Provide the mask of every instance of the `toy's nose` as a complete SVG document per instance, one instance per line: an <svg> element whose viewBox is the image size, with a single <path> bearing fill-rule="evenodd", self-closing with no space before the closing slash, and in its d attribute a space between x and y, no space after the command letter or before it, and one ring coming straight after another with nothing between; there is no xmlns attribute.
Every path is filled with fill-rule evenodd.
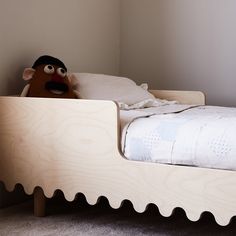
<svg viewBox="0 0 236 236"><path fill-rule="evenodd" d="M51 81L58 83L63 83L64 81L64 79L62 77L55 73L55 74L52 75Z"/></svg>

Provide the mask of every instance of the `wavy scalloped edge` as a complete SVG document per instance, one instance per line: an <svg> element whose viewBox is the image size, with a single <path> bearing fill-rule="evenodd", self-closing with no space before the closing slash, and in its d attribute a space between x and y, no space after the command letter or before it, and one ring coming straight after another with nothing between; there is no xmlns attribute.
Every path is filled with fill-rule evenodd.
<svg viewBox="0 0 236 236"><path fill-rule="evenodd" d="M226 219L223 220L211 211L200 211L197 213L191 213L191 209L187 209L184 207L179 206L171 207L167 208L158 206L157 204L153 202L147 203L141 207L136 203L135 202L130 200L131 199L124 199L119 202L119 204L110 197L99 194L98 193L96 197L91 197L87 194L79 191L79 192L74 193L74 198L72 199L60 189L56 189L53 191L49 192L45 192L41 186L36 186L30 190L26 190L22 184L18 183L16 183L14 187L8 188L10 187L3 183L5 182L0 181L0 182L3 186L5 191L9 192L13 192L16 188L16 187L20 185L23 189L25 193L25 194L29 195L33 194L36 188L40 188L43 190L45 197L50 198L51 198L55 195L57 191L61 191L64 196L65 199L69 202L71 202L75 200L78 194L83 194L85 198L85 199L89 205L94 205L98 203L101 198L101 197L105 197L107 200L111 208L116 209L120 209L118 208L122 207L123 203L128 200L132 205L134 210L138 213L143 213L148 209L149 205L153 205L156 206L159 211L160 214L164 217L168 217L172 216L175 210L179 208L183 210L184 211L186 216L189 220L193 222L198 222L196 221L200 220L204 213L211 213L214 218L216 223L221 226L227 226L232 220L234 216L234 215L231 216Z"/></svg>

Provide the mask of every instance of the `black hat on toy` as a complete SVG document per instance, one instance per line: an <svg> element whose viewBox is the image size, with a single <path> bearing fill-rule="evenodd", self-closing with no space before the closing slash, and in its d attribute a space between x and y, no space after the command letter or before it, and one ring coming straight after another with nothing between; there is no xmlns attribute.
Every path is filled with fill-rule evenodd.
<svg viewBox="0 0 236 236"><path fill-rule="evenodd" d="M45 64L47 65L48 64L58 66L62 68L67 72L67 69L64 63L60 60L54 57L48 55L44 55L44 56L39 57L34 63L32 67L34 69L36 69L37 66Z"/></svg>

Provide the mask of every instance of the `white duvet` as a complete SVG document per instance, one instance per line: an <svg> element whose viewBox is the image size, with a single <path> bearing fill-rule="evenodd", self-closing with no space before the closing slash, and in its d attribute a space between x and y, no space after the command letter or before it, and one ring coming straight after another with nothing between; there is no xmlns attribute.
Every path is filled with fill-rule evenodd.
<svg viewBox="0 0 236 236"><path fill-rule="evenodd" d="M171 164L186 165L202 167L236 170L236 108L232 108L209 106L198 106L196 107L184 105L173 104L159 107L127 111L121 111L122 137L122 146L124 155L131 160L145 161Z"/></svg>

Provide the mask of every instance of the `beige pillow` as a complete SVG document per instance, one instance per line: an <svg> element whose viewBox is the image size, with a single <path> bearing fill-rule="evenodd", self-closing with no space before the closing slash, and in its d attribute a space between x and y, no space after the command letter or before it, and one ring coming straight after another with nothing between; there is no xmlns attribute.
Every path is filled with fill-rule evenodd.
<svg viewBox="0 0 236 236"><path fill-rule="evenodd" d="M70 75L70 78L73 88L79 93L81 98L85 99L106 100L111 100L128 105L128 106L148 100L156 100L155 97L144 88L140 86L137 86L135 82L127 78L107 75L100 74L82 73L74 73Z"/></svg>

